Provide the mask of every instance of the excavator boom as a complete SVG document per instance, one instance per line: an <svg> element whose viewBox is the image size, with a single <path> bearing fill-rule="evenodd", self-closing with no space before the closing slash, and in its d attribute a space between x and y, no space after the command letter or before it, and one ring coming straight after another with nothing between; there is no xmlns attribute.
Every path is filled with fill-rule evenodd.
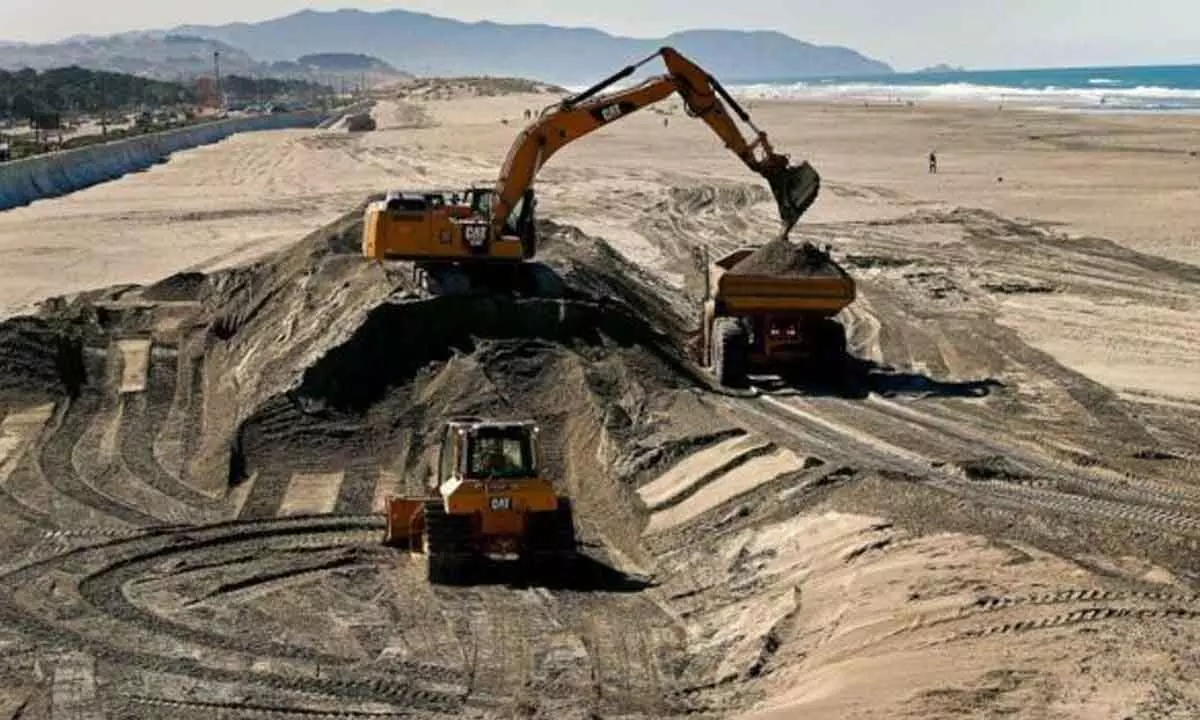
<svg viewBox="0 0 1200 720"><path fill-rule="evenodd" d="M755 126L749 115L712 76L673 49L665 47L582 92L548 107L520 133L510 148L496 184L491 187L471 187L462 191L423 189L389 191L384 199L370 203L364 213L362 252L366 258L412 261L432 294L456 294L477 288L530 289L535 293L552 292L554 282L533 263L537 246L536 202L533 185L538 172L553 155L568 144L612 122L678 93L689 115L702 119L746 166L767 180L779 207L784 236L818 196L820 177L806 161L792 167L787 157L775 152L766 134ZM641 66L661 56L668 71L633 87L613 90L611 86L633 75ZM748 136L742 132L737 119L753 131Z"/></svg>
<svg viewBox="0 0 1200 720"><path fill-rule="evenodd" d="M713 77L672 48L664 47L652 55L623 69L590 88L549 108L519 135L510 149L497 183L492 229L499 232L543 165L563 146L609 123L662 100L674 93L680 94L690 115L701 118L748 167L766 179L777 202L785 235L816 198L820 183L818 175L807 162L791 167L786 156L775 153L765 132L758 129L745 111ZM617 82L634 74L639 67L661 55L669 73L648 80L635 87L604 95L599 93ZM729 114L726 105L755 132L754 140L748 141Z"/></svg>

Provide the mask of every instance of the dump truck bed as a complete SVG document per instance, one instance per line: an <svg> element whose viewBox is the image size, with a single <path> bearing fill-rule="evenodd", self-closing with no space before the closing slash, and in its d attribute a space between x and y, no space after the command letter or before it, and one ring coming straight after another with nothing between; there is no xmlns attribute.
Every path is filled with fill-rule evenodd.
<svg viewBox="0 0 1200 720"><path fill-rule="evenodd" d="M764 312L813 312L825 315L835 315L855 300L855 285L847 275L817 275L785 278L756 276L733 276L726 274L719 283L716 299L724 314L746 314Z"/></svg>
<svg viewBox="0 0 1200 720"><path fill-rule="evenodd" d="M842 267L832 260L790 267L785 272L770 274L754 271L746 272L738 265L753 253L754 249L746 248L735 252L716 262L712 270L712 294L722 314L748 314L770 312L802 312L833 316L852 303L856 295L855 283Z"/></svg>

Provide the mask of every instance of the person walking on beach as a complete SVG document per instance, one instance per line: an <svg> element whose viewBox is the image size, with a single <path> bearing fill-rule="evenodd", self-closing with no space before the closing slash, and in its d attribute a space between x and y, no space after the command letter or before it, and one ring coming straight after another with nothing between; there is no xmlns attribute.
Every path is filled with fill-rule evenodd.
<svg viewBox="0 0 1200 720"><path fill-rule="evenodd" d="M936 174L938 169L937 167L938 163L936 153L937 152L931 149L929 156L929 174Z"/></svg>

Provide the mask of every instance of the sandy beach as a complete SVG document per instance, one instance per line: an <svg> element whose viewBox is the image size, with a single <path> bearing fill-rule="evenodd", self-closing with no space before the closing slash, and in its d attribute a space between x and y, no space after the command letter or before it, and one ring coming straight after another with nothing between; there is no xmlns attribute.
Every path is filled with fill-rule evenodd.
<svg viewBox="0 0 1200 720"><path fill-rule="evenodd" d="M750 101L752 115L781 151L810 161L823 176L824 194L802 222L800 232L819 236L845 254L880 249L859 229L864 222L884 223L913 215L976 209L1035 224L1065 238L1101 238L1134 252L1200 267L1200 182L1200 118L1156 115L1104 116L962 106L899 106ZM0 290L0 312L10 316L49 295L127 282L147 282L177 270L226 267L276 249L333 218L369 193L398 187L492 182L527 109L546 105L547 95L530 95L400 104L384 102L377 110L380 131L359 136L301 131L245 134L211 147L180 153L164 166L81 192L0 215L0 258L9 279ZM1195 292L1108 270L1105 278L1070 250L993 258L977 272L1070 285L1059 293L1005 298L998 302L1005 324L1067 365L1122 392L1196 399L1200 394L1200 377L1191 366L1198 331ZM680 258L638 228L671 191L715 185L761 185L701 122L684 116L678 103L669 101L601 130L555 155L537 180L544 214L608 238L631 258L680 279ZM953 229L929 219L926 234L905 220L905 237L886 242L892 250L918 256L933 242L948 272L963 274L980 259L945 255ZM720 227L689 239L715 243L762 242L774 222L769 201L746 211L748 227L741 238ZM927 174L926 157L932 148L939 154L939 174Z"/></svg>
<svg viewBox="0 0 1200 720"><path fill-rule="evenodd" d="M388 689L387 703L446 702L419 717L738 717L762 719L1196 717L1200 712L1196 544L1200 539L1200 370L1200 118L1157 115L1104 116L962 106L879 106L754 100L748 108L778 150L811 162L823 178L823 194L792 235L829 246L858 282L860 297L843 315L852 354L881 376L868 398L769 396L751 401L655 385L667 372L634 351L592 348L586 361L562 349L530 356L485 344L430 359L431 376L387 375L392 398L344 427L301 415L293 393L336 396L346 356L326 351L347 339L386 376L405 341L362 332L396 280L311 238L292 259L276 254L383 189L492 183L527 110L549 103L546 94L378 103L376 132L276 131L244 134L111 183L0 214L0 314L11 318L51 295L158 280L182 270L211 273L266 257L261 266L213 285L243 303L206 336L205 299L176 299L98 364L107 394L61 416L45 398L9 402L0 438L0 482L20 506L85 514L118 536L135 524L191 517L265 523L309 508L379 513L382 495L422 467L416 446L451 409L516 408L555 424L547 442L565 457L588 537L620 571L655 576L649 590L551 591L493 585L463 592L428 589L412 566L360 550L371 580L331 573L333 539L296 562L296 548L199 558L166 544L119 557L83 550L76 565L12 565L13 604L37 616L42 600L68 616L77 583L92 612L117 629L151 614L170 623L136 625L148 637L181 637L185 653L219 668L249 668L256 636L304 648L264 672L316 663L395 661L415 685ZM720 253L769 239L779 223L769 192L705 126L671 101L600 130L554 156L538 178L539 214L583 234L557 239L552 252L590 259L603 239L624 257L605 268L645 269L653 312L695 317L698 247ZM236 419L267 467L246 484L224 488L224 460ZM177 674L227 682L215 672L145 664L146 681L119 677L125 698ZM259 567L260 581L203 575L224 562ZM437 697L467 675L480 699L459 706ZM105 300L134 324L141 290ZM434 330L409 320L416 354ZM153 356L146 333L170 337L170 349ZM330 527L366 547L364 527ZM224 547L215 525L195 549ZM324 710L376 712L365 700ZM38 468L19 459L44 442ZM929 150L937 149L939 172L926 171ZM312 447L329 451L327 463L306 457ZM144 442L124 442L128 422ZM627 469L618 482L598 467ZM74 474L54 481L54 462Z"/></svg>

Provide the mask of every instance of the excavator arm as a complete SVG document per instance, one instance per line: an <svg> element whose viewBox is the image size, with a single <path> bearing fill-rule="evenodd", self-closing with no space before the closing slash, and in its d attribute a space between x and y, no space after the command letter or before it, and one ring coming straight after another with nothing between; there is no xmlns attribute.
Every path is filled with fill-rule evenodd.
<svg viewBox="0 0 1200 720"><path fill-rule="evenodd" d="M499 232L541 168L554 153L569 143L609 123L677 93L681 96L690 116L701 118L748 167L768 181L778 205L785 235L816 198L820 183L819 176L807 162L791 167L786 156L775 153L766 134L755 126L746 112L713 77L672 48L664 47L649 57L625 68L588 89L549 108L520 134L510 149L496 187L496 198L493 210L493 231ZM641 66L659 56L665 61L668 73L648 80L632 88L600 96L604 89L634 73ZM730 115L726 105L755 132L754 140L748 141Z"/></svg>

